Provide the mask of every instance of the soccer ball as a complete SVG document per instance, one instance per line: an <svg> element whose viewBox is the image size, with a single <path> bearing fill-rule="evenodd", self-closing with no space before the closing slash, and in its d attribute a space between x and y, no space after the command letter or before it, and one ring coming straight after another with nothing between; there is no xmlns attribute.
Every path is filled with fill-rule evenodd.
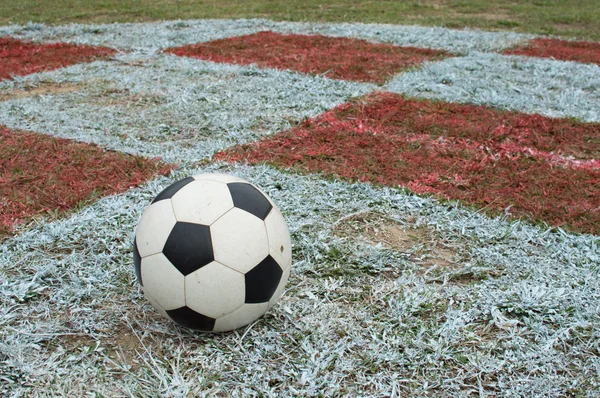
<svg viewBox="0 0 600 398"><path fill-rule="evenodd" d="M145 295L157 310L180 325L197 330L217 332L229 331L247 325L262 316L280 297L288 279L291 267L291 243L289 233L283 216L267 195L245 180L225 174L201 174L177 181L160 192L144 212L137 226L133 247L135 272Z"/></svg>

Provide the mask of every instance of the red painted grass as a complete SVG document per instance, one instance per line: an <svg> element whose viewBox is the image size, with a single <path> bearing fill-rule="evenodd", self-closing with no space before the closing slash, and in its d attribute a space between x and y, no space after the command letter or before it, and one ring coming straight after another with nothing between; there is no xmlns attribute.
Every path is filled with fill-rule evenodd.
<svg viewBox="0 0 600 398"><path fill-rule="evenodd" d="M492 110L484 107L408 99L392 93L377 93L360 100L345 104L314 119L309 120L288 131L256 143L239 147L217 154L216 159L254 163L267 162L305 172L321 172L342 178L410 188L417 193L430 193L476 205L487 210L502 211L509 207L511 215L545 221L553 225L565 225L579 232L600 233L600 167L591 159L600 152L600 125ZM569 164L566 157L548 152L555 151L589 159L589 165ZM566 161L554 162L555 155Z"/></svg>
<svg viewBox="0 0 600 398"><path fill-rule="evenodd" d="M600 65L600 43L580 41L572 41L553 39L538 38L530 41L524 46L504 51L504 54L515 55L523 55L535 57L550 58L566 61L574 61L584 63L594 63Z"/></svg>
<svg viewBox="0 0 600 398"><path fill-rule="evenodd" d="M305 35L291 34L285 35L272 32L262 32L254 34L168 49L167 52L181 56L193 57L216 62L239 64L245 65L254 64L264 67L298 71L304 73L324 75L330 78L370 82L381 84L394 74L406 69L419 65L425 61L440 59L451 55L443 51L410 47L402 47L385 44L375 44L364 40L328 37L320 35Z"/></svg>
<svg viewBox="0 0 600 398"><path fill-rule="evenodd" d="M134 186L139 185L154 175L167 173L175 166L162 163L158 161L104 150L96 146L29 132L14 131L0 125L0 236L10 233L13 225L37 215L50 214L67 211L83 201L88 201L99 196L123 192Z"/></svg>
<svg viewBox="0 0 600 398"><path fill-rule="evenodd" d="M0 37L0 80L7 79L13 76L17 76L55 69L83 62L88 62L113 55L116 51L108 48L60 43L48 44L39 44L7 37Z"/></svg>

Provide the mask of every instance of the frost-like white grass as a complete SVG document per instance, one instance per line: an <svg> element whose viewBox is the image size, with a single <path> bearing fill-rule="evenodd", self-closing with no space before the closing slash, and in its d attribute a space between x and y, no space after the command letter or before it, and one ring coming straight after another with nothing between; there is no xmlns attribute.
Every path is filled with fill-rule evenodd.
<svg viewBox="0 0 600 398"><path fill-rule="evenodd" d="M105 198L66 219L22 228L19 234L0 245L1 300L0 305L0 366L5 392L16 395L96 393L113 396L195 395L220 392L235 396L263 394L269 396L315 395L390 396L494 394L499 396L576 394L593 396L600 393L599 362L592 352L597 348L600 298L598 237L549 230L499 218L492 219L454 205L443 204L395 190L289 174L265 167L215 165L199 170L181 170L120 195ZM139 293L132 267L131 248L134 227L144 207L171 180L204 171L234 173L262 187L280 207L289 224L293 238L295 262L287 293L266 317L240 331L223 335L198 335L178 328L158 315ZM418 224L436 231L441 240L461 246L458 268L425 272L406 254L336 236L332 228L342 215L372 211L384 214L402 224L410 214ZM465 282L452 278L456 274L476 276Z"/></svg>
<svg viewBox="0 0 600 398"><path fill-rule="evenodd" d="M380 24L349 24L278 22L262 19L243 19L241 20L201 20L169 21L149 23L122 23L94 25L82 24L72 24L61 26L48 26L41 24L16 25L0 28L0 35L10 35L26 39L50 41L66 41L81 44L100 45L123 49L154 52L166 48L271 30L283 33L314 34L356 38L399 45L441 49L459 53L468 53L474 51L498 51L510 47L534 37L533 35L519 34L511 32L490 32L468 29L451 29L435 27L404 26Z"/></svg>
<svg viewBox="0 0 600 398"><path fill-rule="evenodd" d="M166 160L182 164L212 155L215 151L256 139L290 127L303 119L316 116L354 97L371 91L374 86L370 85L309 76L298 73L221 64L168 55L143 56L139 54L125 54L112 61L102 61L77 65L55 71L31 75L0 83L0 89L11 89L34 86L41 83L79 84L82 88L75 92L16 99L0 102L0 123L15 129L32 130L66 138L95 143L111 149L148 156L159 156Z"/></svg>
<svg viewBox="0 0 600 398"><path fill-rule="evenodd" d="M527 34L519 34L512 32L489 32L471 29L451 29L438 27L405 26L399 25L346 23L338 24L311 23L275 23L272 30L284 33L317 34L338 37L358 38L376 42L381 42L404 46L410 46L446 50L454 53L465 54L473 52L499 51L527 41L536 36Z"/></svg>
<svg viewBox="0 0 600 398"><path fill-rule="evenodd" d="M142 23L86 24L73 24L52 26L36 23L0 27L0 35L9 35L25 39L47 41L65 41L79 44L98 45L127 50L147 52L155 52L169 47L214 40L235 36L255 33L261 30L265 21L259 20L199 20L197 21L173 21Z"/></svg>
<svg viewBox="0 0 600 398"><path fill-rule="evenodd" d="M596 65L516 56L508 56L493 54L474 53L467 56L446 59L442 61L428 64L417 70L398 75L384 87L389 90L414 96L436 99L451 102L461 102L486 105L529 113L536 113L553 117L573 117L590 122L600 121L600 67Z"/></svg>

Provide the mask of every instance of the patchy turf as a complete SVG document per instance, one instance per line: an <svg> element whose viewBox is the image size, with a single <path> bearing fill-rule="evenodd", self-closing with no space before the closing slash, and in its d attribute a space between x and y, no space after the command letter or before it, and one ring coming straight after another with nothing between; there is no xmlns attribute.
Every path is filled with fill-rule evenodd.
<svg viewBox="0 0 600 398"><path fill-rule="evenodd" d="M75 92L81 89L81 85L70 83L65 83L61 84L59 83L46 81L35 85L29 85L20 89L17 88L5 91L0 94L0 101L4 101L38 96L43 95L52 95Z"/></svg>
<svg viewBox="0 0 600 398"><path fill-rule="evenodd" d="M386 43L398 46L410 46L443 50L453 53L465 54L476 51L499 51L516 46L535 36L510 32L493 32L477 30L450 29L438 27L427 27L415 25L352 24L327 24L311 22L279 22L261 19L249 20L203 20L165 21L152 23L98 24L45 25L39 24L0 26L0 36L8 36L21 39L50 42L56 41L123 49L133 53L143 50L151 52L227 38L271 31L283 34L319 35L360 39L376 43Z"/></svg>
<svg viewBox="0 0 600 398"><path fill-rule="evenodd" d="M75 84L81 88L76 92L33 96L0 102L0 124L11 128L32 130L59 137L94 143L104 148L150 157L159 157L168 162L180 165L207 157L220 150L289 128L304 119L318 115L356 96L369 92L372 86L362 83L311 77L306 75L275 70L207 62L192 58L160 54L138 63L129 62L126 54L124 63L120 55L114 62L95 62L3 82L0 88L9 93L47 84L61 86Z"/></svg>
<svg viewBox="0 0 600 398"><path fill-rule="evenodd" d="M461 263L467 260L463 254L469 250L464 242L450 241L443 238L439 233L425 225L416 225L416 216L408 215L402 219L392 217L370 210L349 214L336 221L332 226L332 231L336 236L399 252L405 255L408 260L420 267L430 277L443 271L457 271L462 267ZM387 276L399 277L401 273L387 272ZM452 276L452 272L445 275L446 279ZM465 283L469 278L461 278Z"/></svg>
<svg viewBox="0 0 600 398"><path fill-rule="evenodd" d="M529 41L526 45L511 49L507 49L503 53L509 55L521 55L546 58L552 58L557 60L578 62L583 63L592 63L600 65L600 43L581 41L572 41L549 38L537 38Z"/></svg>
<svg viewBox="0 0 600 398"><path fill-rule="evenodd" d="M183 19L264 18L286 21L372 22L388 24L443 26L463 29L467 27L490 30L507 30L579 37L600 41L600 11L596 0L551 0L543 1L499 0L492 2L484 0L430 0L408 1L375 0L360 2L353 0L307 0L299 2L284 0L231 0L227 1L207 0L200 3L196 0L144 0L107 0L99 1L77 0L57 0L50 2L35 0L4 1L0 5L0 24L39 22L54 24L63 24L71 22L88 23L102 23L177 20Z"/></svg>
<svg viewBox="0 0 600 398"><path fill-rule="evenodd" d="M596 159L600 149L600 124L586 123L499 111L483 107L408 99L392 93L376 93L368 97L345 104L280 135L218 154L216 158L253 163L267 162L305 172L321 172L348 179L409 188L418 193L431 193L473 204L485 210L506 211L513 215L557 225L566 225L579 232L600 233L600 165Z"/></svg>
<svg viewBox="0 0 600 398"><path fill-rule="evenodd" d="M63 43L43 44L20 40L8 37L0 37L0 80L11 78L13 76L20 76L38 72L50 70L75 64L85 62L90 62L99 59L104 59L116 53L113 49L83 45L76 45Z"/></svg>
<svg viewBox="0 0 600 398"><path fill-rule="evenodd" d="M123 192L158 174L167 174L173 167L155 160L131 156L116 152L108 152L94 145L84 144L30 132L16 131L0 126L0 136L2 144L0 148L0 237L9 234L14 224L31 218L36 215L47 215L54 216L73 208L83 201L87 202L100 196Z"/></svg>
<svg viewBox="0 0 600 398"><path fill-rule="evenodd" d="M451 55L446 51L412 47L402 47L385 44L377 44L358 39L329 37L318 35L281 34L268 31L254 34L168 49L167 52L181 56L189 56L211 61L246 65L255 64L259 66L287 70L293 70L305 73L321 75L335 79L351 80L381 84L398 72L417 66L428 60L437 60Z"/></svg>
<svg viewBox="0 0 600 398"><path fill-rule="evenodd" d="M257 396L317 396L468 396L483 393L498 396L582 396L599 391L595 351L598 338L598 237L547 230L502 218L493 219L457 206L387 188L285 173L269 167L213 164L201 169L176 170L170 177L161 177L119 195L106 196L72 217L35 225L0 243L0 372L4 377L0 395L112 396ZM171 180L203 172L233 173L261 187L277 203L288 221L294 244L294 268L286 293L265 317L243 329L223 334L197 334L176 326L153 309L137 288L131 260L131 234L145 207ZM376 242L356 242L349 230L356 226L369 239L382 224L417 233L412 251L391 249ZM457 251L450 266L430 264L420 254L442 248Z"/></svg>

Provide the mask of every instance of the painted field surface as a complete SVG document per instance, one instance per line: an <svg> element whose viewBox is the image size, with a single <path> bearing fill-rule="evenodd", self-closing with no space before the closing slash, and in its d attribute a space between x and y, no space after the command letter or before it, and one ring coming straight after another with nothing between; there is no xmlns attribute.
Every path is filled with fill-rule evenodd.
<svg viewBox="0 0 600 398"><path fill-rule="evenodd" d="M0 37L0 80L9 78L12 76L24 75L58 68L82 62L88 62L113 55L116 51L106 48L96 48L89 46L80 46L69 44L60 43L48 44L40 44L4 37Z"/></svg>
<svg viewBox="0 0 600 398"><path fill-rule="evenodd" d="M0 27L1 43L33 42L40 49L98 46L111 49L110 57L72 60L67 52L25 69L3 56L0 86L0 213L4 234L0 242L0 396L165 396L374 396L497 396L594 397L600 395L600 275L600 164L600 66L583 58L562 59L555 53L504 54L551 39L514 33L369 24L284 23L258 19L52 26L37 24ZM153 198L173 181L203 172L232 173L260 186L280 208L288 224L293 246L292 274L280 302L255 323L227 334L200 334L178 327L153 309L136 284L132 248L136 223ZM385 72L373 80L302 69L283 59L276 65L240 65L228 56L214 61L172 54L174 48L195 48L241 42L243 37L311 43L297 48L286 43L287 58L310 59L306 52L325 53L321 45L338 45L336 56L367 70L370 64L340 42L398 51L453 54ZM593 54L594 42L579 54Z"/></svg>
<svg viewBox="0 0 600 398"><path fill-rule="evenodd" d="M440 59L451 54L442 51L412 47L399 47L386 44L376 44L363 40L343 38L333 38L320 35L283 35L272 32L261 32L253 35L238 37L168 49L166 52L181 56L188 56L215 62L249 65L255 64L259 66L319 75L334 79L343 79L382 84L393 75L402 71L419 65L428 60Z"/></svg>
<svg viewBox="0 0 600 398"><path fill-rule="evenodd" d="M431 193L473 204L485 209L500 211L571 228L580 232L600 234L600 161L600 123L588 124L539 116L496 111L490 108L425 101L409 100L396 94L378 93L365 99L341 106L315 119L307 121L285 133L217 155L217 159L257 163L264 162L304 172L324 172L331 176L408 188L417 193Z"/></svg>
<svg viewBox="0 0 600 398"><path fill-rule="evenodd" d="M558 60L579 62L586 63L592 63L600 65L600 43L580 41L571 41L547 38L538 38L529 41L526 45L512 49L507 50L503 53L507 54L522 55L557 59Z"/></svg>
<svg viewBox="0 0 600 398"><path fill-rule="evenodd" d="M15 223L30 219L35 215L56 216L77 206L82 202L88 202L100 196L124 192L159 174L167 174L173 167L156 161L115 152L108 152L96 146L51 137L30 132L14 131L0 126L0 190L2 200L0 211L0 236L7 234Z"/></svg>

